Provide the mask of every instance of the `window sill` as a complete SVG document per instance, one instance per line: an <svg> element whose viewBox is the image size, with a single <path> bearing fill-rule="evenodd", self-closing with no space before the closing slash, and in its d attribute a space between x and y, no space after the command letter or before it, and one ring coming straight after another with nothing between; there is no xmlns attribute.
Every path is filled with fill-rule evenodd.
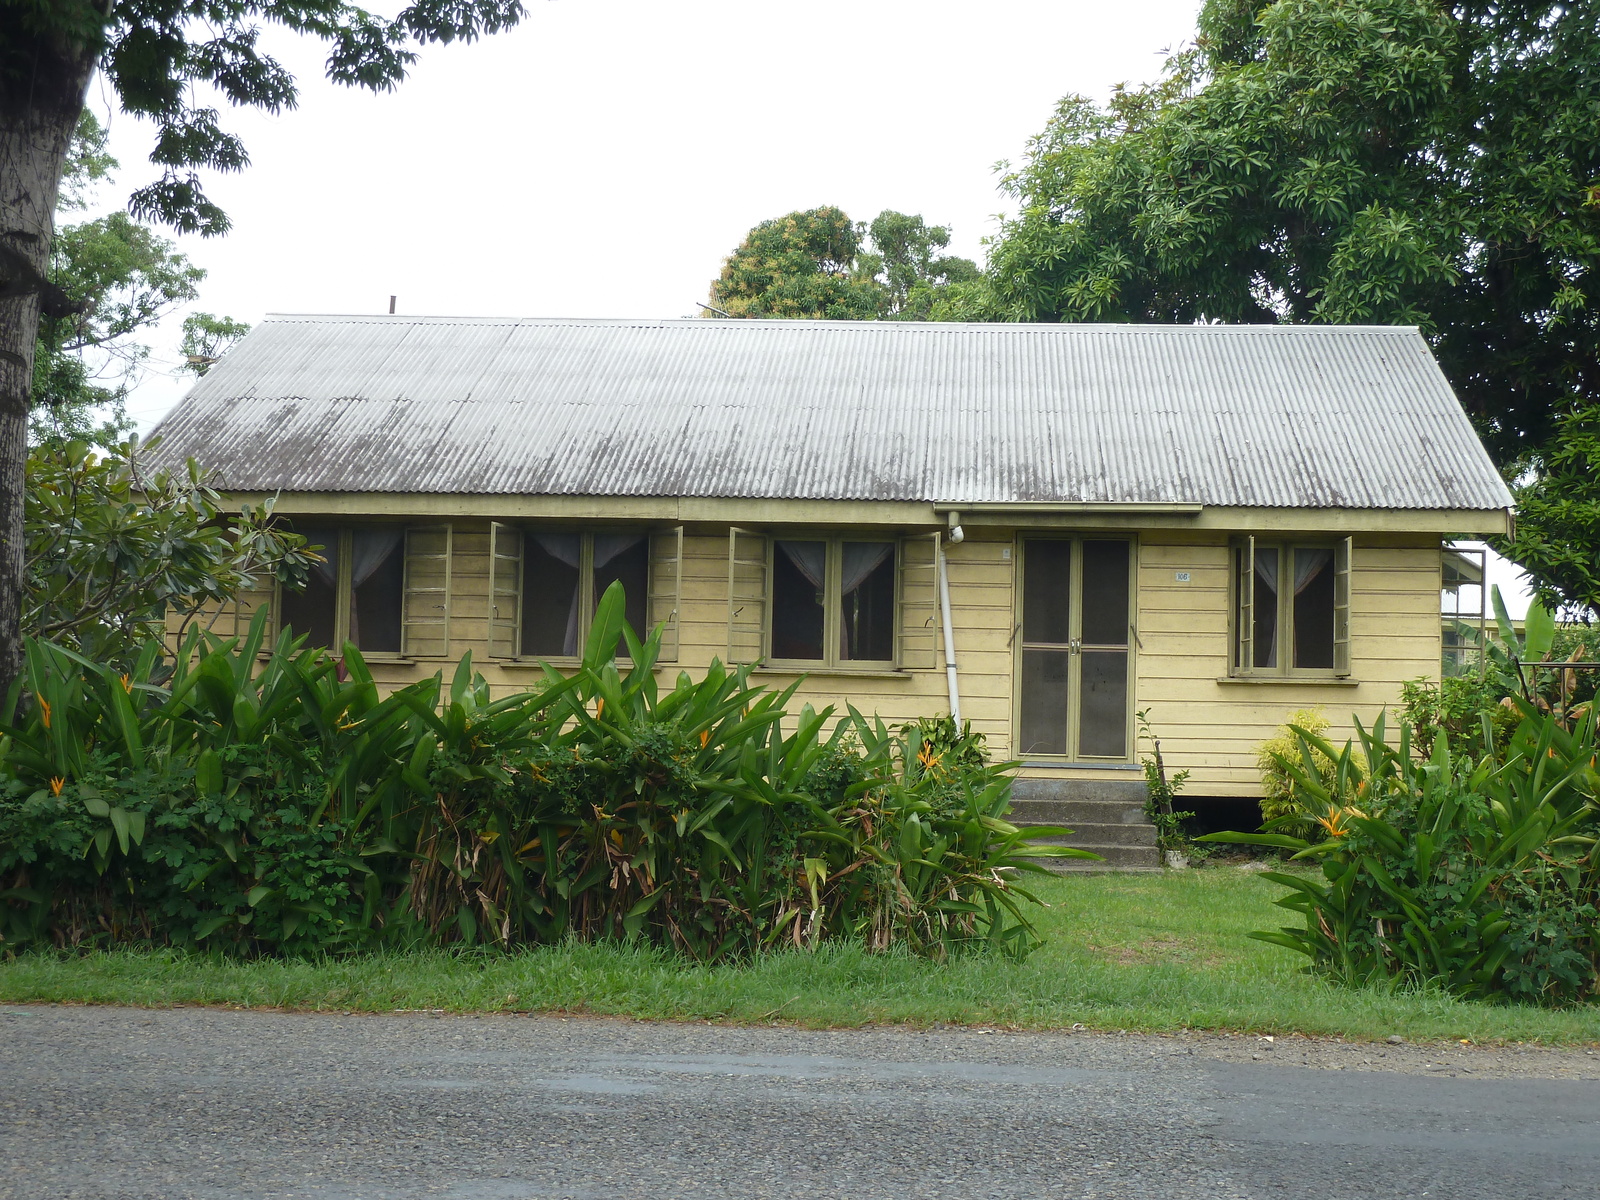
<svg viewBox="0 0 1600 1200"><path fill-rule="evenodd" d="M765 665L754 668L753 675L820 676L828 676L885 679L910 679L917 673L909 669L883 668L855 668L819 665Z"/></svg>
<svg viewBox="0 0 1600 1200"><path fill-rule="evenodd" d="M533 659L529 658L509 659L490 658L483 660L486 664L509 670L542 670L546 665L558 671L567 671L579 669L584 664L580 658ZM658 659L655 664L657 669L676 668L680 665L676 660L664 660ZM613 659L620 671L624 672L632 667L631 661L624 658Z"/></svg>
<svg viewBox="0 0 1600 1200"><path fill-rule="evenodd" d="M1241 685L1288 686L1345 687L1360 687L1361 680L1349 677L1313 676L1231 676L1216 678L1218 684Z"/></svg>
<svg viewBox="0 0 1600 1200"><path fill-rule="evenodd" d="M1020 760L1020 767L1034 769L1046 768L1051 769L1128 771L1135 772L1142 771L1142 764L1121 760L1092 759L1088 760L1072 760L1064 757L1044 757Z"/></svg>
<svg viewBox="0 0 1600 1200"><path fill-rule="evenodd" d="M409 656L385 652L367 651L360 651L362 661L371 664L403 664L407 665L428 662L436 662L441 663L457 661L457 658L434 656ZM264 661L271 659L275 651L272 647L265 646L257 652L257 660ZM306 646L301 648L302 652L307 649L321 649L331 658L336 659L342 657L329 648L320 646L314 647Z"/></svg>

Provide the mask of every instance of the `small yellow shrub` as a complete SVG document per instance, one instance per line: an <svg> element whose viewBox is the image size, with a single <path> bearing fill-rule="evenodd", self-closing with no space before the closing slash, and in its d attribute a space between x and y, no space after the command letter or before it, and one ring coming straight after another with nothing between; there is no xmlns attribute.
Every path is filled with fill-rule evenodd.
<svg viewBox="0 0 1600 1200"><path fill-rule="evenodd" d="M1302 758L1301 744L1289 726L1296 726L1316 735L1325 735L1331 723L1321 708L1295 710L1271 737L1258 746L1258 762L1263 788L1261 804L1264 822L1287 816L1300 817L1304 820L1274 830L1291 836L1312 837L1313 819L1294 797L1291 777L1278 762L1275 755L1281 755L1297 762ZM1313 752L1314 760L1324 779L1332 782L1333 762L1319 752Z"/></svg>

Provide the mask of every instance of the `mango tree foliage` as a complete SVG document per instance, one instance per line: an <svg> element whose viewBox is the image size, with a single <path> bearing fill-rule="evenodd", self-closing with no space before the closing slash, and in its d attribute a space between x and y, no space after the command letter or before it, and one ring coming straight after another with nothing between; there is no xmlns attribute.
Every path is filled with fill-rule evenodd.
<svg viewBox="0 0 1600 1200"><path fill-rule="evenodd" d="M1600 613L1600 403L1591 403L1563 415L1556 433L1538 456L1526 482L1517 488L1517 518L1514 538L1495 540L1494 547L1527 570L1537 600L1548 607Z"/></svg>
<svg viewBox="0 0 1600 1200"><path fill-rule="evenodd" d="M969 260L939 254L950 243L949 227L927 225L921 216L885 210L870 223L855 223L837 207L825 206L766 221L756 226L728 259L711 287L711 306L733 317L824 319L939 319L954 286L970 284L980 278L979 268Z"/></svg>
<svg viewBox="0 0 1600 1200"><path fill-rule="evenodd" d="M207 475L190 459L185 472L148 471L142 462L149 445L130 440L103 454L84 443L55 441L35 448L29 455L23 630L26 636L51 640L99 662L126 668L152 642L161 642L169 625L179 637L191 623L213 620L222 605L240 592L282 581L289 587L303 587L313 558L303 537L274 526L271 502L229 513Z"/></svg>
<svg viewBox="0 0 1600 1200"><path fill-rule="evenodd" d="M1577 398L1600 399L1600 9L1538 0L1206 0L1195 47L1177 56L1157 85L1117 92L1107 107L1070 95L1002 184L1020 205L992 251L990 316L1019 320L1298 322L1416 324L1428 335L1453 386L1501 464L1516 463L1551 436L1557 413Z"/></svg>
<svg viewBox="0 0 1600 1200"><path fill-rule="evenodd" d="M865 319L877 315L880 292L874 280L856 270L856 258L861 248L861 235L855 223L837 207L826 206L795 212L756 225L726 261L711 288L711 305L734 317Z"/></svg>

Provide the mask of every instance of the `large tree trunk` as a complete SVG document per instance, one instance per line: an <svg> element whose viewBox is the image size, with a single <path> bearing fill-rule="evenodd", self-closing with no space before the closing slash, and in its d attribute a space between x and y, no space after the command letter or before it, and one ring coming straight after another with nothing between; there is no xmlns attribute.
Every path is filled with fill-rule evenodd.
<svg viewBox="0 0 1600 1200"><path fill-rule="evenodd" d="M59 313L61 295L48 281L48 266L60 177L95 60L95 48L18 25L14 14L0 21L0 40L5 40L5 68L26 59L32 69L25 77L0 70L0 697L6 697L21 671L25 488L28 422L35 352L41 312Z"/></svg>

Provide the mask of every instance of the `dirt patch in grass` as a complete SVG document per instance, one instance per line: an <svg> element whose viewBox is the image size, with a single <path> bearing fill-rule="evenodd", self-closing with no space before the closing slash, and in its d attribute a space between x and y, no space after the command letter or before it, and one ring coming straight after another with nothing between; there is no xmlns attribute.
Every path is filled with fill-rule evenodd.
<svg viewBox="0 0 1600 1200"><path fill-rule="evenodd" d="M1086 942L1085 949L1103 960L1122 966L1142 966L1166 964L1177 964L1209 969L1222 965L1226 960L1220 955L1206 950L1197 939L1173 936L1155 936L1132 943L1111 943L1092 941Z"/></svg>

